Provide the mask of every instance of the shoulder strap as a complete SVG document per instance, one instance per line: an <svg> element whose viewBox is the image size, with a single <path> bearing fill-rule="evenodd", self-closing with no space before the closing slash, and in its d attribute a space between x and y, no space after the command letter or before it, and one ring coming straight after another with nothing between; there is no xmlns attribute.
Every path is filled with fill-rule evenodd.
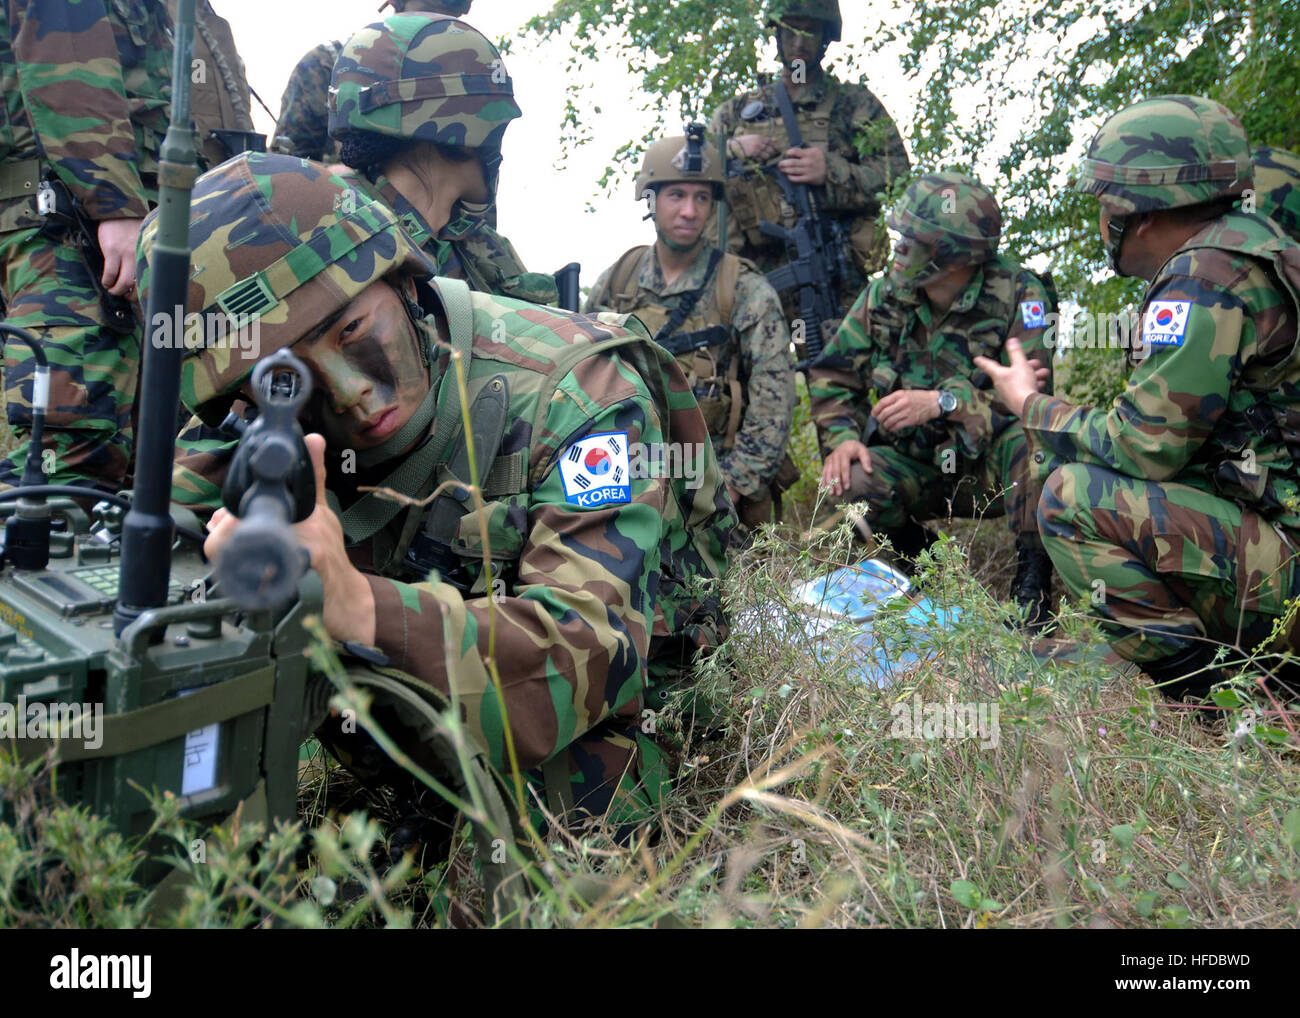
<svg viewBox="0 0 1300 1018"><path fill-rule="evenodd" d="M624 311L623 302L627 302L629 306L635 300L636 292L634 284L640 273L642 259L649 246L643 245L627 250L615 263L606 282L605 290L591 299L595 304L611 304L619 313ZM629 293L628 286L633 287Z"/></svg>
<svg viewBox="0 0 1300 1018"><path fill-rule="evenodd" d="M730 325L741 264L741 259L736 255L728 253L723 255L717 278L717 300L721 315L722 322L730 331Z"/></svg>
<svg viewBox="0 0 1300 1018"><path fill-rule="evenodd" d="M673 336L690 315L706 289L722 256L722 252L715 248L711 251L703 280L700 287L683 295L668 319L653 338L655 342L663 344Z"/></svg>

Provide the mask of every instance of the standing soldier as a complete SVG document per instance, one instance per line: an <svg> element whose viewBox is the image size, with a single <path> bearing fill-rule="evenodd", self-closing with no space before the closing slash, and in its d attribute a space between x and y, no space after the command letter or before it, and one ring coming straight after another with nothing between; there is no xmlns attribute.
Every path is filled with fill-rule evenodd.
<svg viewBox="0 0 1300 1018"><path fill-rule="evenodd" d="M1267 147L1257 147L1253 150L1255 211L1274 220L1293 239L1300 243L1300 156L1287 150Z"/></svg>
<svg viewBox="0 0 1300 1018"><path fill-rule="evenodd" d="M732 220L728 247L770 273L788 262L785 242L760 232L762 220L788 229L796 223L797 212L785 198L775 174L782 173L793 183L811 187L817 213L827 217L838 251L822 253L828 259L838 258L850 268L838 287L836 316L822 323L828 338L863 286L866 276L883 262L875 221L880 209L878 194L908 176L910 165L899 131L878 99L863 85L842 83L820 66L829 43L841 39L842 21L837 0L793 0L781 13L773 9L767 25L777 28L777 50L783 66L781 79L793 105L805 148L792 147L773 83L725 102L714 112L710 134L727 137L727 198ZM788 321L798 318L797 290L788 287L781 293Z"/></svg>
<svg viewBox="0 0 1300 1018"><path fill-rule="evenodd" d="M135 292L135 246L140 224L156 197L157 154L167 127L172 45L166 10L159 0L30 0L0 5L0 69L6 114L0 127L0 276L9 324L31 329L41 340L52 371L41 464L51 483L96 483L116 491L125 478L131 454L132 413L142 338ZM6 418L21 442L0 464L0 484L16 485L28 454L34 359L16 342L5 347Z"/></svg>
<svg viewBox="0 0 1300 1018"><path fill-rule="evenodd" d="M855 522L862 531L884 533L897 553L914 559L932 540L922 522L946 516L981 517L1005 511L1017 548L1017 568L1011 595L1024 608L1029 628L1042 628L1050 592L1050 563L1039 538L1027 440L1013 413L995 397L989 377L973 365L978 354L1003 357L1005 344L1017 336L1049 377L1050 355L1042 340L1054 303L1045 281L997 252L1002 218L994 195L974 178L957 172L925 175L910 184L887 223L901 234L889 272L876 278L858 298L831 345L810 370L810 394L825 456L822 481L836 503L867 502L867 518Z"/></svg>
<svg viewBox="0 0 1300 1018"><path fill-rule="evenodd" d="M716 150L704 147L702 124L698 134L659 140L649 148L636 181L637 196L648 198L657 236L654 245L631 248L600 277L588 296L586 310L636 314L660 344L676 356L694 390L707 422L730 495L746 527L772 521L782 491L793 482L795 469L786 452L796 393L787 330L776 293L753 265L704 241L703 232L717 201L722 199L723 182Z"/></svg>
<svg viewBox="0 0 1300 1018"><path fill-rule="evenodd" d="M1100 198L1099 230L1115 273L1150 280L1141 312L1144 356L1110 409L1076 406L1034 390L1031 373L1013 346L1011 368L981 359L1006 404L1016 409L1035 445L1037 470L1046 478L1039 508L1040 529L1051 557L1072 598L1086 598L1118 655L1137 663L1171 698L1203 694L1224 675L1212 663L1220 646L1300 650L1287 602L1298 594L1296 548L1300 545L1300 446L1300 358L1297 354L1297 323L1300 319L1300 248L1264 217L1233 209L1241 194L1252 186L1252 162L1246 132L1231 111L1206 97L1173 95L1144 100L1119 111L1101 126L1078 173L1076 189Z"/></svg>
<svg viewBox="0 0 1300 1018"><path fill-rule="evenodd" d="M274 152L330 162L339 162L339 148L329 134L327 97L334 65L345 44L340 40L321 44L306 54L294 68L281 100L280 114L270 148ZM397 13L423 11L458 17L468 13L473 0L390 0L379 9L392 6Z"/></svg>
<svg viewBox="0 0 1300 1018"><path fill-rule="evenodd" d="M243 62L236 48L229 23L215 13L209 0L198 0L195 12L194 71L192 75L191 114L199 133L202 168L209 168L246 149L260 150L265 142L265 136L255 132L251 114L251 97ZM174 22L179 0L168 0L168 10Z"/></svg>

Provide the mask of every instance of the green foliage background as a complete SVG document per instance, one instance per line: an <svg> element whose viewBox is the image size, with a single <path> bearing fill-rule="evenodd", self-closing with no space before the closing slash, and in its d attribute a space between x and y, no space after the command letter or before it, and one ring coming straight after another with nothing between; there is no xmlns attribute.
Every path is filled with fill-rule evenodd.
<svg viewBox="0 0 1300 1018"><path fill-rule="evenodd" d="M1125 0L961 0L929 5L892 0L869 5L868 26L880 19L873 35L832 44L826 62L841 79L871 83L902 75L916 91L912 108L889 110L907 140L916 170L970 168L998 194L1004 213L1003 250L1036 268L1052 270L1062 298L1094 313L1113 313L1141 296L1139 282L1114 278L1106 268L1097 232L1095 202L1068 189L1070 173L1102 119L1132 101L1165 93L1196 93L1220 100L1240 116L1254 144L1300 148L1300 4L1193 0L1174 4ZM573 145L596 141L584 127L583 68L596 60L622 59L637 74L660 123L647 137L598 140L611 149L602 187L630 170L648 138L686 118L704 119L720 102L752 84L762 56L770 61L774 45L764 24L769 4L757 0L561 0L522 30L527 36L572 38L570 92L564 132ZM1088 382L1070 395L1103 403L1122 386L1126 371L1118 351L1076 351L1062 378Z"/></svg>

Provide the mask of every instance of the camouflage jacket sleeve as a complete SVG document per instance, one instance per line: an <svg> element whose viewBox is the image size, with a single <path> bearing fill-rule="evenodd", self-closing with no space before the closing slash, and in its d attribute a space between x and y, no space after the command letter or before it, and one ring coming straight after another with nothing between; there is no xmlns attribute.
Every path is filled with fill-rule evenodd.
<svg viewBox="0 0 1300 1018"><path fill-rule="evenodd" d="M1015 411L1004 406L998 398L989 381L972 366L970 373L950 376L941 382L937 388L953 392L958 406L942 420L959 442L962 452L969 457L977 457L985 452L993 439L1015 420ZM1031 272L1023 270L1018 274L1012 323L997 354L1003 364L1010 363L1004 340L1016 337L1029 358L1037 360L1051 371L1052 351L1045 344L1046 327L1041 326L1030 327L1025 322L1034 320L1026 311L1025 305L1041 304L1043 317L1054 312L1055 308L1041 279ZM1052 392L1050 374L1042 391Z"/></svg>
<svg viewBox="0 0 1300 1018"><path fill-rule="evenodd" d="M280 115L270 147L270 151L321 161L334 151L334 144L328 133L328 113L326 101L334 63L341 48L340 43L324 43L306 54L294 68L281 99Z"/></svg>
<svg viewBox="0 0 1300 1018"><path fill-rule="evenodd" d="M789 334L776 293L761 274L744 268L738 277L731 321L732 332L739 335L742 384L745 389L745 410L733 448L719 458L726 481L743 495L756 496L765 490L775 476L786 451L796 397Z"/></svg>
<svg viewBox="0 0 1300 1018"><path fill-rule="evenodd" d="M871 395L872 387L887 391L892 387L892 368L868 333L867 324L869 297L881 284L879 278L860 294L843 320L835 337L808 372L812 414L824 453L847 440L862 440L872 408Z"/></svg>
<svg viewBox="0 0 1300 1018"><path fill-rule="evenodd" d="M457 698L472 730L483 733L493 764L508 766L502 733L507 721L523 768L531 768L551 757L609 715L637 713L646 684L646 658L659 570L662 521L667 511L669 480L632 477L629 502L586 509L567 499L558 459L574 442L590 434L625 432L628 443L662 441L661 425L642 379L615 355L587 359L565 378L549 405L544 434L535 442L530 477L541 476L529 495L526 517L521 514L517 580L501 597L466 598L455 588L442 582L409 583L369 576L376 600L376 644L401 668ZM499 663L507 717L503 717L488 669L489 660Z"/></svg>
<svg viewBox="0 0 1300 1018"><path fill-rule="evenodd" d="M906 178L910 171L910 162L897 127L876 96L864 86L841 85L841 94L832 111L832 117L850 119L852 136L860 148L854 159L833 151L827 152L825 190L827 210L873 213L880 207L876 195L894 181Z"/></svg>
<svg viewBox="0 0 1300 1018"><path fill-rule="evenodd" d="M1230 392L1241 379L1244 345L1255 343L1255 325L1240 298L1211 283L1214 275L1169 273L1151 288L1143 305L1140 321L1153 300L1190 302L1183 335L1178 343L1145 344L1146 354L1109 411L1073 405L1039 392L1027 398L1021 415L1025 427L1046 457L1035 457L1041 477L1062 461L1104 464L1128 476L1163 482L1179 474L1195 456L1224 412ZM1258 286L1268 286L1263 271L1255 268ZM1226 252L1208 252L1211 259L1228 259Z"/></svg>
<svg viewBox="0 0 1300 1018"><path fill-rule="evenodd" d="M238 442L225 433L206 425L196 416L190 420L177 438L172 482L171 501L190 508L201 520L205 520L222 505L221 490L229 464Z"/></svg>
<svg viewBox="0 0 1300 1018"><path fill-rule="evenodd" d="M140 175L137 143L114 29L103 0L10 0L10 24L23 101L46 158L92 219L143 218L150 208Z"/></svg>

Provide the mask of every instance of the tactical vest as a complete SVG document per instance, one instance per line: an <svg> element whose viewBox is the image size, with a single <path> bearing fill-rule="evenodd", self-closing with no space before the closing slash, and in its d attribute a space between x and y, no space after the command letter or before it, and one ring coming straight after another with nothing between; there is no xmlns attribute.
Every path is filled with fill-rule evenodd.
<svg viewBox="0 0 1300 1018"><path fill-rule="evenodd" d="M872 284L867 303L868 332L877 347L890 352L892 360L873 369L872 387L880 398L897 389L937 389L942 379L958 376L970 378L978 374L973 360L977 355L1000 361L1004 344L1020 313L1017 301L1019 276L1023 268L999 256L982 263L983 283L975 303L966 311L948 310L936 334L930 336L924 349L919 349L912 337L915 313L912 306L895 298L887 276L878 277ZM940 419L892 433L875 432L872 442L892 444L911 458L938 462L943 449L951 445L949 428ZM976 388L992 389L991 381L981 375ZM983 450L960 450L969 456L978 455Z"/></svg>
<svg viewBox="0 0 1300 1018"><path fill-rule="evenodd" d="M714 269L684 321L670 334L661 334L679 305L692 296L688 292L659 299L655 295L641 293L637 282L654 257L652 245L630 249L612 266L604 292L592 296L592 302L624 314L635 314L658 343L668 345L676 354L676 360L691 386L709 429L710 437L723 452L733 448L744 410L744 391L739 379L740 351L730 324L742 259L729 253L721 256Z"/></svg>
<svg viewBox="0 0 1300 1018"><path fill-rule="evenodd" d="M591 322L549 315L524 302L468 293L461 281L438 279L452 325L452 345L467 352L467 396L483 503L482 509L455 483L427 509L366 496L339 514L349 541L372 540L374 571L407 582L424 582L432 569L469 597L488 594L484 536L494 578L513 588L523 550L530 493L553 465L553 456L538 452L532 442L546 431L546 414L559 383L584 359L613 350L638 371L652 394L668 442L674 414L690 410L677 390L670 391L672 359L630 318L622 335L593 336ZM693 489L689 478L673 478L661 549L661 572L651 639L683 635L699 646L716 646L726 632L717 591L700 596L698 582L720 579L725 565L722 555L734 517L716 508L714 494L723 481L715 460ZM470 483L469 450L460 423L460 401L451 366L437 388L438 415L433 439L406 456L382 483L421 503L444 481ZM463 293L469 298L473 338L458 334L454 313ZM504 437L525 438L530 444L502 453ZM514 318L508 339L498 339L503 312ZM538 322L522 332L518 327L519 311ZM557 330L566 342L556 344Z"/></svg>
<svg viewBox="0 0 1300 1018"><path fill-rule="evenodd" d="M1187 242L1174 256L1199 249L1215 249L1248 256L1266 263L1274 279L1289 298L1298 339L1288 348L1258 351L1243 367L1240 383L1231 390L1225 410L1195 457L1206 465L1211 487L1219 494L1251 508L1267 518L1279 518L1288 526L1300 526L1300 509L1296 508L1300 490L1300 398L1294 394L1300 391L1300 248L1269 221L1253 215L1233 212L1217 221L1208 232Z"/></svg>

